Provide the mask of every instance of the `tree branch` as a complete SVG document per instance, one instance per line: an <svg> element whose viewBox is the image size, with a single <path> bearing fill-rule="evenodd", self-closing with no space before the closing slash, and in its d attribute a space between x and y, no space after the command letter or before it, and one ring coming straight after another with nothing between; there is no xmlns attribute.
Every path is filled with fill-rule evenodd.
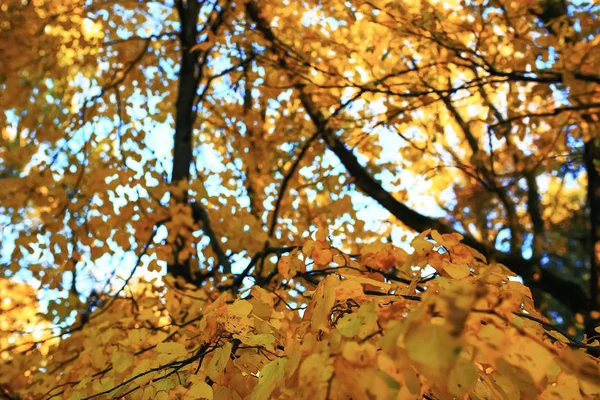
<svg viewBox="0 0 600 400"><path fill-rule="evenodd" d="M319 132L315 132L311 137L307 139L293 164L285 175L280 186L273 213L269 226L268 235L270 238L273 236L277 223L280 207L283 199L287 191L287 187L291 179L294 175L312 143L319 137Z"/></svg>
<svg viewBox="0 0 600 400"><path fill-rule="evenodd" d="M527 210L531 219L533 227L533 238L532 253L533 253L532 260L540 260L544 247L544 232L545 230L544 223L541 212L541 205L540 196L535 173L532 171L528 171L524 174L527 184L528 195L527 198Z"/></svg>
<svg viewBox="0 0 600 400"><path fill-rule="evenodd" d="M198 203L191 203L192 211L192 215L195 221L202 221L202 229L209 238L211 247L217 258L218 265L222 267L224 273L231 273L231 265L229 259L219 244L219 240L212 228L207 211Z"/></svg>
<svg viewBox="0 0 600 400"><path fill-rule="evenodd" d="M447 110L452 116L466 138L474 158L472 162L476 170L480 172L485 179L486 187L497 195L505 210L511 237L510 242L510 252L516 252L521 248L522 240L522 232L516 212L516 206L505 190L499 186L492 172L481 162L477 158L480 152L480 148L477 140L470 127L468 122L464 120L452 102L450 96L444 95L434 87L424 81L425 84L438 95L445 105Z"/></svg>
<svg viewBox="0 0 600 400"><path fill-rule="evenodd" d="M192 50L196 44L198 35L198 20L202 4L195 0L189 1L177 0L176 6L181 24L179 35L181 58L179 77L178 95L176 105L173 163L171 183L189 179L192 160L193 146L193 128L196 118L198 102L202 96L198 95L200 84L204 76L203 71L207 56L207 51L204 52L203 61L199 62L201 50ZM210 239L210 245L217 257L217 261L225 273L230 273L231 267L228 258L222 248L211 226L207 211L198 203L192 203L192 216L196 222L201 222L204 231ZM176 278L182 276L186 282L195 283L188 259L180 264L176 258L174 263L168 265L167 271ZM223 7L209 27L215 33L224 21L223 17L228 7ZM187 195L184 195L183 201L187 203ZM203 95L208 91L203 90Z"/></svg>
<svg viewBox="0 0 600 400"><path fill-rule="evenodd" d="M352 176L357 187L371 197L408 227L419 232L429 229L434 229L442 233L452 233L457 231L439 220L428 217L413 210L397 200L388 192L362 167L353 153L347 148L327 125L328 121L323 115L309 95L303 92L303 85L297 84L296 87L302 104L317 130L324 139L328 148L337 156L348 172ZM525 259L519 254L506 254L498 251L491 246L480 242L467 233L462 242L491 258L508 266L514 271L523 277L526 284L544 290L560 301L573 311L586 310L588 303L588 297L578 284L561 278L550 271L542 271L538 274L534 274L534 263L530 260ZM245 4L248 17L256 24L256 28L272 45L277 52L276 37L267 21L260 15L260 11L254 0ZM284 57L279 57L279 65L293 78L291 74L293 70L287 63Z"/></svg>
<svg viewBox="0 0 600 400"><path fill-rule="evenodd" d="M600 325L600 317L592 315L594 311L600 312L600 291L599 287L600 273L600 254L597 249L600 245L600 174L598 170L598 164L600 161L600 139L590 139L585 145L585 165L588 176L588 204L591 224L589 232L589 236L590 272L590 301L589 308L590 312L586 324L586 333L589 337L597 335L595 328Z"/></svg>

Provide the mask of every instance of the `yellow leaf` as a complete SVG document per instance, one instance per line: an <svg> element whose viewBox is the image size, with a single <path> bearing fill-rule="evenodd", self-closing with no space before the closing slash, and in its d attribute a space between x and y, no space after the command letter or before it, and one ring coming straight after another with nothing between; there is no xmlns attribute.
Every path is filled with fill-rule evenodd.
<svg viewBox="0 0 600 400"><path fill-rule="evenodd" d="M342 352L342 356L351 363L360 366L365 366L374 364L376 361L377 352L377 348L371 343L367 342L363 343L359 343L352 341L346 343L344 347Z"/></svg>
<svg viewBox="0 0 600 400"><path fill-rule="evenodd" d="M323 281L319 285L313 295L312 310L312 317L311 319L313 331L317 332L318 330L329 331L329 323L331 310L335 302L335 292L334 286L340 283L339 282L338 278L330 275Z"/></svg>
<svg viewBox="0 0 600 400"><path fill-rule="evenodd" d="M326 386L328 381L333 374L333 370L332 360L326 354L320 353L312 353L301 363L298 374L299 383L300 387L306 388L313 393L322 391Z"/></svg>
<svg viewBox="0 0 600 400"><path fill-rule="evenodd" d="M403 387L409 390L410 395L420 394L422 386L419 377L413 368L407 368L403 371L403 375L405 386Z"/></svg>
<svg viewBox="0 0 600 400"><path fill-rule="evenodd" d="M196 399L200 400L202 399L213 400L213 390L204 380L196 379L189 379L193 383L185 395L191 399ZM192 378L200 378L196 376L192 376Z"/></svg>
<svg viewBox="0 0 600 400"><path fill-rule="evenodd" d="M446 376L446 370L449 370L455 363L460 352L461 348L460 341L454 337L442 326L431 324L421 324L407 332L404 339L405 347L410 359L420 364L432 373L435 377L440 378Z"/></svg>
<svg viewBox="0 0 600 400"><path fill-rule="evenodd" d="M329 234L329 232L327 228L325 227L320 227L317 231L315 235L315 239L320 242L324 242L326 241Z"/></svg>
<svg viewBox="0 0 600 400"><path fill-rule="evenodd" d="M346 315L339 320L336 327L343 336L351 338L358 335L361 339L369 335L378 330L377 321L377 307L375 303L369 303L361 306L357 312L351 313Z"/></svg>
<svg viewBox="0 0 600 400"><path fill-rule="evenodd" d="M278 271L284 279L289 279L294 276L296 272L293 268L293 264L291 258L291 257L286 255L286 256L281 257L277 264Z"/></svg>
<svg viewBox="0 0 600 400"><path fill-rule="evenodd" d="M225 322L225 329L233 333L246 333L252 328L252 322L248 316L253 308L252 304L246 300L237 300L231 305L227 305L227 318Z"/></svg>
<svg viewBox="0 0 600 400"><path fill-rule="evenodd" d="M266 400L271 398L271 395L275 388L281 385L285 378L285 371L286 359L278 358L269 363L261 369L258 384L253 390L251 400Z"/></svg>
<svg viewBox="0 0 600 400"><path fill-rule="evenodd" d="M141 392L140 397L141 395L141 400L152 400L158 397L155 389L152 385L148 385L143 388L142 394ZM161 392L165 394L167 393L165 392Z"/></svg>
<svg viewBox="0 0 600 400"><path fill-rule="evenodd" d="M472 262L474 256L473 249L461 243L460 243L452 247L450 251L452 259L452 262L459 264L468 264Z"/></svg>
<svg viewBox="0 0 600 400"><path fill-rule="evenodd" d="M499 397L495 396L494 393L488 384L488 383L482 380L479 380L476 384L476 385L473 391L473 398L476 399L494 399ZM518 399L513 399L516 400Z"/></svg>
<svg viewBox="0 0 600 400"><path fill-rule="evenodd" d="M134 360L133 354L117 350L112 353L111 360L113 368L119 373L121 373L128 369L132 365Z"/></svg>
<svg viewBox="0 0 600 400"><path fill-rule="evenodd" d="M240 317L247 317L252 310L252 304L245 300L237 300L231 305L227 307L228 314Z"/></svg>
<svg viewBox="0 0 600 400"><path fill-rule="evenodd" d="M252 334L245 336L234 334L234 338L239 339L243 344L255 347L256 346L264 347L271 350L276 339L272 334L262 333L260 334Z"/></svg>
<svg viewBox="0 0 600 400"><path fill-rule="evenodd" d="M477 382L478 378L478 372L477 367L467 360L461 360L457 364L448 377L448 386L451 393L458 398L463 398L473 389Z"/></svg>
<svg viewBox="0 0 600 400"><path fill-rule="evenodd" d="M440 233L432 229L431 234L432 238L439 244L443 246L448 249L450 249L460 243L463 238L462 234L457 233L447 234L438 234Z"/></svg>
<svg viewBox="0 0 600 400"><path fill-rule="evenodd" d="M170 342L165 343L161 343L157 344L156 349L159 353L157 359L160 364L164 364L170 362L179 358L187 356L187 351L185 345L180 343Z"/></svg>
<svg viewBox="0 0 600 400"><path fill-rule="evenodd" d="M275 296L273 293L266 290L259 286L253 286L251 290L252 297L262 302L271 307L273 306Z"/></svg>
<svg viewBox="0 0 600 400"><path fill-rule="evenodd" d="M522 398L520 391L512 380L504 376L497 372L495 372L490 375L491 380L495 386L496 389L502 394L504 399L509 400L518 400Z"/></svg>
<svg viewBox="0 0 600 400"><path fill-rule="evenodd" d="M570 343L570 340L567 338L561 333L555 330L552 330L547 332L548 335L564 343Z"/></svg>
<svg viewBox="0 0 600 400"><path fill-rule="evenodd" d="M352 281L358 282L362 284L367 284L375 286L381 288L385 290L389 290L391 288L391 284L362 276L361 275L357 275L347 274L349 275L344 275L345 278Z"/></svg>
<svg viewBox="0 0 600 400"><path fill-rule="evenodd" d="M358 282L353 280L347 279L340 282L335 288L335 299L337 300L358 299L364 297L363 286Z"/></svg>
<svg viewBox="0 0 600 400"><path fill-rule="evenodd" d="M434 245L434 244L427 240L425 238L423 234L422 234L418 236L411 242L411 246L415 249L415 252L419 255L423 255L427 253L433 249Z"/></svg>
<svg viewBox="0 0 600 400"><path fill-rule="evenodd" d="M548 350L540 344L530 339L522 337L516 337L514 342L507 348L503 350L504 358L508 363L525 371L527 371L535 383L540 383L545 377L549 367L553 362L552 357Z"/></svg>
<svg viewBox="0 0 600 400"><path fill-rule="evenodd" d="M169 391L172 389L177 387L181 382L179 378L175 375L169 375L159 380L154 383L155 388L157 392L160 391Z"/></svg>
<svg viewBox="0 0 600 400"><path fill-rule="evenodd" d="M312 253L312 256L311 256L314 260L316 264L323 265L329 264L331 262L333 258L333 254L331 250L327 249L319 249L317 250L315 245L315 248Z"/></svg>
<svg viewBox="0 0 600 400"><path fill-rule="evenodd" d="M395 264L397 260L394 253L392 248L376 253L375 258L375 268L380 270L389 271Z"/></svg>
<svg viewBox="0 0 600 400"><path fill-rule="evenodd" d="M470 270L467 264L462 264L446 261L448 260L442 260L442 266L443 270L451 277L455 279L462 279L470 275Z"/></svg>
<svg viewBox="0 0 600 400"><path fill-rule="evenodd" d="M360 253L361 255L365 256L378 253L379 252L387 250L390 245L386 243L378 242L375 242L367 244L361 248Z"/></svg>
<svg viewBox="0 0 600 400"><path fill-rule="evenodd" d="M155 397L148 399L149 400L169 400L169 396L168 392L165 391L161 391L156 393Z"/></svg>
<svg viewBox="0 0 600 400"><path fill-rule="evenodd" d="M214 381L217 381L220 376L223 372L226 366L228 361L231 354L232 346L232 342L227 342L222 346L216 349L208 365L206 372L209 377Z"/></svg>
<svg viewBox="0 0 600 400"><path fill-rule="evenodd" d="M92 387L95 392L100 393L98 392L103 392L111 389L115 387L114 378L110 377L105 377L107 378L101 378L97 380L94 381Z"/></svg>
<svg viewBox="0 0 600 400"><path fill-rule="evenodd" d="M540 400L554 400L558 399L571 400L582 400L583 398L581 395L579 387L573 387L558 386L554 387L548 387L539 397Z"/></svg>
<svg viewBox="0 0 600 400"><path fill-rule="evenodd" d="M499 329L493 325L489 324L482 327L477 333L477 337L484 343L488 345L494 349L501 349L504 343L505 339L504 333Z"/></svg>
<svg viewBox="0 0 600 400"><path fill-rule="evenodd" d="M302 248L302 253L306 256L310 256L312 253L313 248L315 243L314 241L309 239L304 244Z"/></svg>

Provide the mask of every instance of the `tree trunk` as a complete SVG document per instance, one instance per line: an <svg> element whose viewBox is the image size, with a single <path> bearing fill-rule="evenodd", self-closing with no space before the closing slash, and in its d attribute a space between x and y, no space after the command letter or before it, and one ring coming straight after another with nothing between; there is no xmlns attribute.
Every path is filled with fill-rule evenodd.
<svg viewBox="0 0 600 400"><path fill-rule="evenodd" d="M192 159L192 135L196 112L195 105L200 75L198 61L198 55L191 51L196 42L198 17L200 5L197 1L186 1L180 0L176 3L181 25L181 30L179 34L181 55L179 77L178 95L176 103L175 128L174 138L173 165L171 180L172 184L182 180L187 180L190 176L190 166ZM183 243L176 243L182 239L178 238L175 243L174 260L167 267L167 272L171 274L176 278L180 276L187 282L192 282L189 259L182 262L178 262L177 255ZM172 201L179 201L188 202L185 194L183 199L172 199Z"/></svg>
<svg viewBox="0 0 600 400"><path fill-rule="evenodd" d="M592 139L585 144L585 164L588 176L588 203L590 215L590 232L589 241L590 263L590 302L589 311L586 324L586 333L588 337L597 336L596 327L600 325L600 292L599 294L600 265L600 174L598 170L600 169L600 139Z"/></svg>

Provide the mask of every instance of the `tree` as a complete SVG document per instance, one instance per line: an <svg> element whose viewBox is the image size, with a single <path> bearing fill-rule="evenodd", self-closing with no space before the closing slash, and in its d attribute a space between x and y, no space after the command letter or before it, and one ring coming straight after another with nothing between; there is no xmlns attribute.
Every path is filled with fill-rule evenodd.
<svg viewBox="0 0 600 400"><path fill-rule="evenodd" d="M0 287L8 308L41 309L22 327L12 313L2 321L0 387L7 398L357 398L593 398L600 395L597 330L600 308L598 285L598 145L600 8L593 3L556 1L258 2L176 0L172 2L10 0L0 5L0 71L2 142L0 149L0 191L5 270Z"/></svg>

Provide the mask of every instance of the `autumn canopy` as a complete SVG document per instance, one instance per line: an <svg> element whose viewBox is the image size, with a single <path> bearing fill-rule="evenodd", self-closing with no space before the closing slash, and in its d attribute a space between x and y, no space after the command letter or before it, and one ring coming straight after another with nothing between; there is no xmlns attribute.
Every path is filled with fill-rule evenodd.
<svg viewBox="0 0 600 400"><path fill-rule="evenodd" d="M416 399L600 399L600 3L576 0L239 0L1 0L0 11L0 399Z"/></svg>

